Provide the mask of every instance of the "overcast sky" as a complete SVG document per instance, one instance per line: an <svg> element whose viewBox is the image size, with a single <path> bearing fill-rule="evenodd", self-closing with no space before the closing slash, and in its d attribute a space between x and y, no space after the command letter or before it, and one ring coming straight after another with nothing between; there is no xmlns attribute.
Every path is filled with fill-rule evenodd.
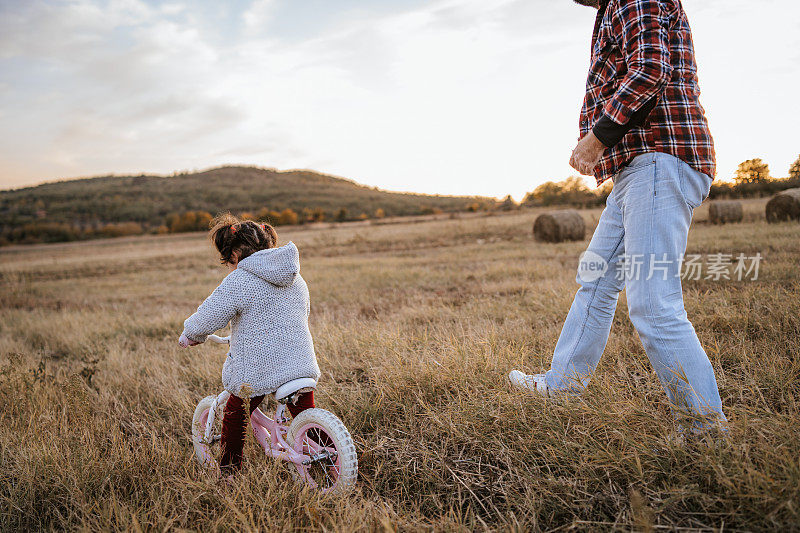
<svg viewBox="0 0 800 533"><path fill-rule="evenodd" d="M567 0L222 0L160 2L136 0L0 0L0 189L69 177L199 169L224 164L252 164L281 169L310 168L387 189L447 194L522 195L544 181L563 179L574 173L566 163L577 138L577 119L585 82L594 11ZM717 143L720 177L729 179L740 161L754 157L766 159L775 177L787 176L789 164L800 155L800 30L800 2L789 0L683 0L695 34L703 102Z"/></svg>

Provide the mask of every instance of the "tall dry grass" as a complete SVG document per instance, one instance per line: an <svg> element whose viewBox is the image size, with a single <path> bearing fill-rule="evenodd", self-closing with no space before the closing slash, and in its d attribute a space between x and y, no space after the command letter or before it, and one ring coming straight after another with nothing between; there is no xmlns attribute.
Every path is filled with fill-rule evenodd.
<svg viewBox="0 0 800 533"><path fill-rule="evenodd" d="M714 365L732 430L728 444L699 443L685 448L671 444L672 422L664 395L626 315L623 296L605 356L587 394L577 401L557 404L508 390L504 380L509 368L545 369L575 289L574 270L584 243L541 245L529 238L534 212L506 216L430 221L417 224L343 227L281 234L298 243L314 306L312 327L323 372L317 403L337 413L351 430L359 449L360 479L356 493L346 498L323 497L295 486L285 465L266 461L250 438L246 468L231 487L205 475L194 463L190 435L192 408L201 397L218 391L224 350L212 345L183 351L175 343L183 321L224 275L206 241L200 235L152 237L0 251L0 523L5 531L29 529L367 530L520 530L667 529L800 530L800 318L800 225L768 225L754 215L747 224L716 227L700 223L691 231L690 253L761 252L765 257L759 282L687 282L685 289L687 310ZM585 212L591 227L600 211Z"/></svg>

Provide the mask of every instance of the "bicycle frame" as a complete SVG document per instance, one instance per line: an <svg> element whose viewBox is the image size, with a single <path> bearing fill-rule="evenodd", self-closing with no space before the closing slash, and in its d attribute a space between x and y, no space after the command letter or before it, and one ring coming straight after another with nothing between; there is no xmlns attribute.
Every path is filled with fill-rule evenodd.
<svg viewBox="0 0 800 533"><path fill-rule="evenodd" d="M253 411L250 418L254 436L269 457L295 464L307 484L313 488L317 488L317 484L308 473L307 466L320 458L323 453L331 450L312 440L307 439L302 443L295 444L300 449L307 448L312 455L304 454L290 446L285 437L290 429L287 425L289 419L285 416L286 404L278 403L274 419L266 415L258 407ZM224 391L215 398L206 415L204 434L204 440L207 445L213 442L214 438L213 432L219 406L226 404L231 395L228 391ZM221 337L214 335L209 335L208 340L222 344L229 344L229 337ZM215 462L213 457L209 456L210 461Z"/></svg>
<svg viewBox="0 0 800 533"><path fill-rule="evenodd" d="M285 439L288 429L285 423L289 421L283 415L285 408L285 404L279 404L276 412L275 419L269 417L258 408L253 411L250 418L255 437L268 456L300 465L312 460L311 456L300 453L292 448ZM230 396L229 392L223 391L215 400L209 410L206 422L204 434L205 442L210 443L213 438L213 424L216 419L218 406L225 404ZM314 443L306 443L313 448L315 453L323 449L323 447Z"/></svg>

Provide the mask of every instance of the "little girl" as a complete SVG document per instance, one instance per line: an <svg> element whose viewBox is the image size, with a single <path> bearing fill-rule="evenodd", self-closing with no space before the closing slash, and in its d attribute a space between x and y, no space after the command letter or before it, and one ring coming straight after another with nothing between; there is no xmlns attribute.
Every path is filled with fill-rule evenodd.
<svg viewBox="0 0 800 533"><path fill-rule="evenodd" d="M229 213L215 218L210 234L223 263L229 266L230 272L213 292L186 321L179 342L184 347L200 344L211 334L231 323L230 351L222 369L222 384L231 395L224 409L221 440L222 454L219 466L226 471L237 470L241 465L245 431L250 414L257 408L267 394L275 392L281 385L299 378L319 379L320 373L308 324L310 305L307 285L299 273L299 253L293 242L277 248L277 234L271 225L239 220ZM286 405L292 416L314 406L313 391L300 395L296 403ZM249 413L245 413L244 400L249 398Z"/></svg>

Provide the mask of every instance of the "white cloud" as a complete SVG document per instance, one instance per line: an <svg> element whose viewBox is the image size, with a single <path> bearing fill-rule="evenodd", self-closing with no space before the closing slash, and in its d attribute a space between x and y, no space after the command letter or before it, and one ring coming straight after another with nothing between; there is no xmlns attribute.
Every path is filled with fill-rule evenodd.
<svg viewBox="0 0 800 533"><path fill-rule="evenodd" d="M255 32L263 31L272 19L275 8L276 0L254 0L248 9L243 13L243 20L247 28Z"/></svg>
<svg viewBox="0 0 800 533"><path fill-rule="evenodd" d="M227 17L231 5L170 3L155 7L137 0L50 2L36 1L0 7L0 178L5 186L63 176L198 168L225 163L243 163L286 168L314 168L391 189L520 196L546 179L561 179L572 173L566 163L577 135L577 115L583 93L593 12L565 0L440 0L392 10L373 11L363 4L324 21L289 0L254 1L246 9ZM776 21L766 12L753 14L749 3L686 0L698 47L704 100L712 121L723 171L729 173L743 158L764 155L779 176L799 149L791 146L791 117L800 115L792 92L798 85L798 38L788 15ZM318 29L311 36L287 38L275 29L283 27L286 7ZM749 20L752 38L725 29ZM774 8L782 0L768 0Z"/></svg>
<svg viewBox="0 0 800 533"><path fill-rule="evenodd" d="M159 12L165 15L177 15L183 13L187 8L186 4L176 3L168 3L160 6L159 8Z"/></svg>

